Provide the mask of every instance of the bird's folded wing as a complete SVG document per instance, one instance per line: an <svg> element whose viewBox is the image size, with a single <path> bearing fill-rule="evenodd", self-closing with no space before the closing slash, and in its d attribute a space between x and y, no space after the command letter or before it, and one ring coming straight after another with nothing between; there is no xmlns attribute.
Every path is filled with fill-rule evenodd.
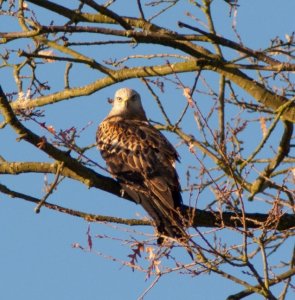
<svg viewBox="0 0 295 300"><path fill-rule="evenodd" d="M138 120L125 120L117 118L108 118L100 126L98 130L97 137L98 146L112 174L119 179L134 184L134 188L141 188L155 196L160 200L162 208L172 209L181 205L180 189L176 172L174 168L174 162L178 159L178 155L176 151L166 138L156 129L147 122Z"/></svg>

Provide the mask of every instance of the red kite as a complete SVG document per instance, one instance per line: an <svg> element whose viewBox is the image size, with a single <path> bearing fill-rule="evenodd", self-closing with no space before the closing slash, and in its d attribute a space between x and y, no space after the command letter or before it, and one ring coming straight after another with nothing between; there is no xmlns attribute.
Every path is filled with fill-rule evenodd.
<svg viewBox="0 0 295 300"><path fill-rule="evenodd" d="M178 176L174 166L175 162L179 157L175 149L162 133L153 127L148 121L144 110L142 106L140 95L134 90L126 88L122 88L115 93L115 97L113 101L113 106L109 114L100 125L97 132L97 142L98 146L111 174L118 180L125 192L133 198L136 202L142 206L154 221L159 234L158 243L161 244L164 236L175 238L179 238L187 240L188 236L184 229L184 224L181 212L182 200Z"/></svg>

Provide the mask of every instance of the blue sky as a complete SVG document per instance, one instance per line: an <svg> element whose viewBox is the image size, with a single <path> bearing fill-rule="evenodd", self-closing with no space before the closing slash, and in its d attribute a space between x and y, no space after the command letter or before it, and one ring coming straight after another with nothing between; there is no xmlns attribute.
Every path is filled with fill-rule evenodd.
<svg viewBox="0 0 295 300"><path fill-rule="evenodd" d="M65 215L43 208L39 215L34 213L34 205L0 194L0 298L7 300L22 299L41 300L58 299L66 300L97 299L137 299L151 283L152 279L145 280L145 273L134 272L130 269L97 254L99 252L127 261L131 250L119 242L110 241L105 239L93 238L94 246L92 252L72 248L76 242L87 249L87 231L89 224L81 219ZM105 99L113 96L115 90L126 85L140 91L148 115L154 120L163 121L161 114L142 83L137 80L131 80L107 88L87 97L83 97L43 108L46 114L46 124L52 124L57 130L75 126L80 129L92 122L78 141L84 146L94 142L96 128L111 108ZM238 28L245 45L258 49L267 47L272 37L279 36L283 39L294 30L294 18L295 4L293 0L275 1L245 1L241 0L237 18ZM160 281L147 295L145 299L225 299L228 295L244 289L212 274L195 277L179 274L172 274L163 277ZM71 182L67 182L59 186L58 191L49 198L50 202L92 213L125 217L133 217L146 214L140 207L109 194ZM16 143L16 136L9 127L0 132L0 150L5 159L11 161L48 161L47 157L23 141ZM1 182L11 188L38 197L42 197L44 176L21 175L19 176L1 176ZM234 38L231 28L231 22L226 5L221 1L216 0L213 14L218 32L227 38ZM168 89L162 97L164 106L173 120L184 106L182 92ZM39 71L42 78L47 78L54 83L52 92L63 88L64 65L57 63L54 68L47 69L42 66ZM78 67L70 78L72 86L85 84L97 79L97 73L83 67ZM130 235L102 224L90 224L92 236L105 234L116 237ZM118 54L117 47L85 49L91 55L99 60L112 58ZM10 71L0 70L0 82L5 92L12 92L15 88ZM11 19L0 14L0 32L4 32L18 30L18 26ZM175 19L164 18L160 24L167 26L177 22L178 18L193 25L193 21L175 11ZM44 10L36 8L38 18L45 23L51 21L51 16ZM152 46L144 45L135 49L135 53L147 54L155 50ZM129 11L125 1L117 1L116 8L127 15ZM26 47L28 41L23 40L8 45L16 49ZM211 85L215 88L218 84L216 75L207 75ZM89 155L103 165L98 151L92 150ZM41 134L40 128L30 122L26 126ZM190 132L197 136L197 127L187 125ZM182 162L187 166L190 162L191 156L184 156ZM185 168L178 164L179 174L185 174ZM190 84L194 80L184 74L183 78ZM146 230L152 233L152 229L134 228L140 231ZM120 230L131 229L120 225ZM183 148L179 147L180 154L185 153ZM128 54L122 50L121 58ZM257 295L247 299L260 299ZM239 90L240 95L248 96ZM255 211L255 206L248 209ZM190 124L188 119L184 124ZM135 10L130 13L135 15ZM164 49L159 49L160 54ZM177 145L177 140L172 141ZM52 180L52 176L47 177Z"/></svg>

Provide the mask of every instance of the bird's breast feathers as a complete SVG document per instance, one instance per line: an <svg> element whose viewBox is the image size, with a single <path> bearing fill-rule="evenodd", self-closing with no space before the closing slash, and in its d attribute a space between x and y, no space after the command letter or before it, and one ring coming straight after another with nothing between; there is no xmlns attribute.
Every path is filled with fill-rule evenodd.
<svg viewBox="0 0 295 300"><path fill-rule="evenodd" d="M153 170L159 170L160 167L167 170L168 172L174 170L174 161L179 158L175 149L163 135L146 121L136 120L124 120L117 117L115 118L108 118L102 122L98 129L97 138L97 143L103 157L111 168L112 169L118 169L119 166L115 167L115 162L127 168L128 166L131 170L149 173Z"/></svg>

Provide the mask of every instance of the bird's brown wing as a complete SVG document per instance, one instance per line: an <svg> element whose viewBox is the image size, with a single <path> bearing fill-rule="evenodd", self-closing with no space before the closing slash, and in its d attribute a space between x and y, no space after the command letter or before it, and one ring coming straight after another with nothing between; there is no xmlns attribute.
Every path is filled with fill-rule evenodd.
<svg viewBox="0 0 295 300"><path fill-rule="evenodd" d="M122 183L126 191L142 205L155 221L163 227L168 226L163 223L169 219L169 225L174 222L177 226L181 226L181 222L178 218L177 208L181 207L182 201L177 173L174 167L174 163L178 158L178 154L174 148L163 135L146 121L134 120L128 120L117 117L113 117L107 119L101 123L97 133L97 142L103 158L105 159L111 173L115 177ZM176 236L175 229L167 228L163 228L162 233L172 236Z"/></svg>

